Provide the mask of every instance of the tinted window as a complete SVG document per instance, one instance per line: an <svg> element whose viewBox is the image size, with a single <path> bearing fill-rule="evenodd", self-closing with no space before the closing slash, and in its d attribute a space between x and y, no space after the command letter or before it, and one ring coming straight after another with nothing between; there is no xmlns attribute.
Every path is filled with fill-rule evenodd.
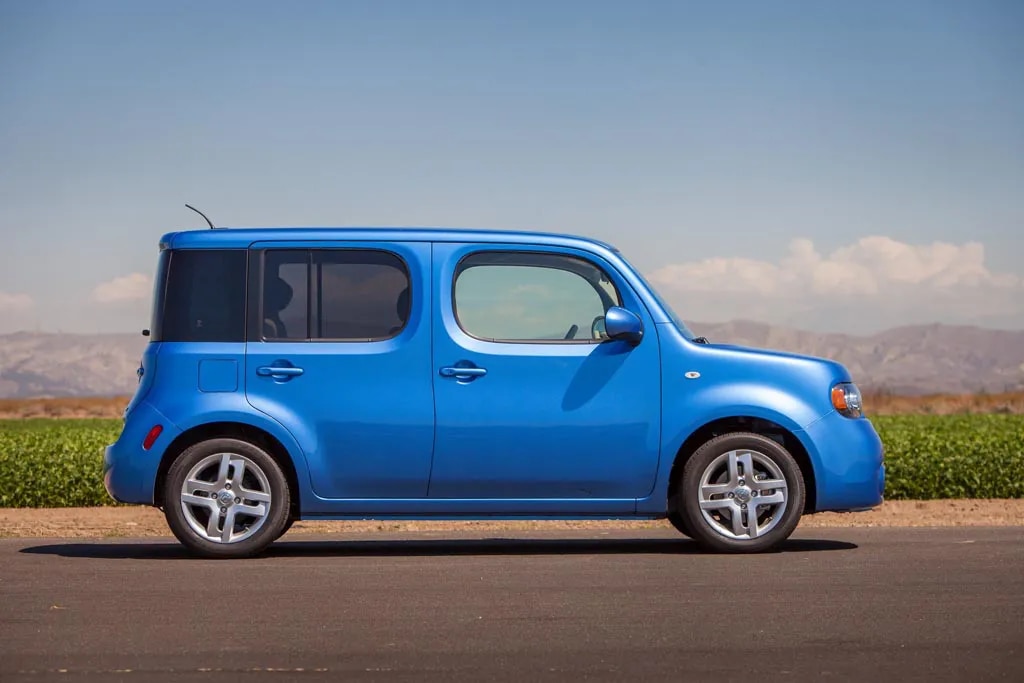
<svg viewBox="0 0 1024 683"><path fill-rule="evenodd" d="M308 316L309 254L307 250L272 250L266 252L261 293L262 338L276 340L309 338Z"/></svg>
<svg viewBox="0 0 1024 683"><path fill-rule="evenodd" d="M161 341L163 326L163 317L168 270L172 251L165 249L161 249L154 284L153 306L151 313L150 332L149 341Z"/></svg>
<svg viewBox="0 0 1024 683"><path fill-rule="evenodd" d="M576 341L590 342L604 340L603 316L609 307L621 304L618 292L605 273L593 264L578 258L552 254L481 252L468 257L461 262L456 275L454 297L455 312L460 325L468 334L481 339L507 341Z"/></svg>
<svg viewBox="0 0 1024 683"><path fill-rule="evenodd" d="M316 320L317 337L327 339L353 340L390 338L400 332L408 318L409 300L409 278L403 262L395 255L381 251L314 251L315 280L319 298Z"/></svg>
<svg viewBox="0 0 1024 683"><path fill-rule="evenodd" d="M162 313L154 318L162 324L155 325L151 337L157 341L216 341L231 342L244 340L245 307L246 255L245 250L176 250L164 252L157 278L165 278L163 289L158 285L156 301L158 306L163 298Z"/></svg>
<svg viewBox="0 0 1024 683"><path fill-rule="evenodd" d="M311 251L271 250L266 252L261 293L263 328L263 339L315 339L353 341L381 340L395 336L404 327L409 311L409 278L404 262L394 254L373 250L317 250Z"/></svg>

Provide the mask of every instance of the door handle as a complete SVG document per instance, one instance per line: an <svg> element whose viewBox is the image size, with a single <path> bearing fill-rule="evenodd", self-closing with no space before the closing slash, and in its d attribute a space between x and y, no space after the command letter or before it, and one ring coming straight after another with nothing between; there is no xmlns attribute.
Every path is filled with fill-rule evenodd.
<svg viewBox="0 0 1024 683"><path fill-rule="evenodd" d="M282 377L289 377L302 375L305 371L300 367L277 366L262 366L257 368L256 372L259 376Z"/></svg>
<svg viewBox="0 0 1024 683"><path fill-rule="evenodd" d="M487 374L486 368L472 367L442 367L439 371L440 375L444 377L466 378L483 376Z"/></svg>

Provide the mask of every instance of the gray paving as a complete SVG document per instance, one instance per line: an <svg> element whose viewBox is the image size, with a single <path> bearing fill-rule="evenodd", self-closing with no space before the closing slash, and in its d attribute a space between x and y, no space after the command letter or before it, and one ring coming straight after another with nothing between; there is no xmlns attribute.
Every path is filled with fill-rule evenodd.
<svg viewBox="0 0 1024 683"><path fill-rule="evenodd" d="M171 541L112 539L94 541L22 539L0 540L0 680L467 680L936 680L1024 680L1024 527L936 529L811 529L799 531L780 553L746 557L703 554L691 542L661 531L480 534L286 536L267 557L245 561L192 560Z"/></svg>

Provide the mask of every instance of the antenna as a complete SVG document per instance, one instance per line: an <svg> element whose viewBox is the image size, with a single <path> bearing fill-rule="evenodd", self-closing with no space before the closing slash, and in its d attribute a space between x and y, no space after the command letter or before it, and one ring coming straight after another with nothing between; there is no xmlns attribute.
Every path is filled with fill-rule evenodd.
<svg viewBox="0 0 1024 683"><path fill-rule="evenodd" d="M197 213L205 219L211 229L215 229L214 225L207 216L200 211L194 207L186 203L185 207Z"/></svg>

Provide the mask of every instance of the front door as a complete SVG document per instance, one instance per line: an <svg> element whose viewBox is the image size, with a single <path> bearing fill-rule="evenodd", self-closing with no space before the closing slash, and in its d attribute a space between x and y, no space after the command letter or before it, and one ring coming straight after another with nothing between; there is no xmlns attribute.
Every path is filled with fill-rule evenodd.
<svg viewBox="0 0 1024 683"><path fill-rule="evenodd" d="M633 509L611 503L645 496L653 489L659 454L660 428L660 361L658 340L651 317L625 281L596 256L562 249L524 251L521 245L438 244L434 248L434 280L439 290L433 320L436 437L429 494L431 498L492 499L578 499L591 512ZM642 317L647 334L637 346L605 338L602 324L604 312L612 305L626 307ZM538 504L534 511L557 511L557 506ZM609 500L604 507L593 499Z"/></svg>
<svg viewBox="0 0 1024 683"><path fill-rule="evenodd" d="M335 243L311 244L255 244L250 257L250 298L246 358L246 395L251 405L274 418L290 430L304 450L314 493L323 498L421 498L427 495L433 439L434 412L430 366L430 244Z"/></svg>

